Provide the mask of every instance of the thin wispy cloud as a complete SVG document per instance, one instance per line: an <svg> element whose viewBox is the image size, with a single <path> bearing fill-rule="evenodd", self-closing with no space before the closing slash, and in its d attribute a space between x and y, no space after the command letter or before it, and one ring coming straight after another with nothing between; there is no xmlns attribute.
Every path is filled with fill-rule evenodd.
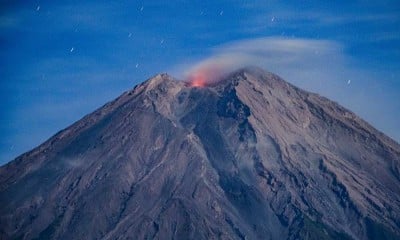
<svg viewBox="0 0 400 240"><path fill-rule="evenodd" d="M378 34L391 36L387 37L375 38L375 42L381 41L396 40L399 31L395 30L400 23L400 16L398 8L395 1L388 1L387 6L394 5L390 10L381 8L380 4L371 4L378 6L372 7L362 7L352 4L346 5L341 8L330 8L317 10L305 7L300 8L291 4L280 2L263 3L257 2L252 3L244 2L237 2L245 9L249 12L249 17L241 19L241 26L240 30L244 33L251 34L270 32L284 36L295 37L297 32L305 33L311 35L320 35L323 39L325 31L336 32L334 39L347 39L352 38L352 41L356 41L361 42L365 40L371 39ZM356 27L363 28L372 25L376 26L375 31L357 32L358 36L354 36L355 32L347 31ZM308 32L311 28L314 32Z"/></svg>
<svg viewBox="0 0 400 240"><path fill-rule="evenodd" d="M338 60L343 58L342 54L343 48L341 45L333 41L306 39L293 39L278 37L267 37L263 38L247 39L227 43L214 47L210 48L210 53L211 57L198 61L189 66L186 64L176 67L173 72L178 74L182 79L198 69L203 69L209 67L213 67L218 68L225 73L234 69L248 65L259 65L268 69L273 70L277 68L292 68L297 66L306 72L312 72L312 69L321 69L321 63L323 59Z"/></svg>

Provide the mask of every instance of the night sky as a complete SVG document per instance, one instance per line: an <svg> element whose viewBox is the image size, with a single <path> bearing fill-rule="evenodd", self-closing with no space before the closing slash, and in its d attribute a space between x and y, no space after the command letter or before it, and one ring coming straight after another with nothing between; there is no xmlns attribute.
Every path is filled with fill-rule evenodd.
<svg viewBox="0 0 400 240"><path fill-rule="evenodd" d="M0 114L0 164L4 164L22 153L35 147L62 129L138 84L160 72L166 72L180 79L185 78L189 71L205 64L223 64L228 70L247 65L256 65L281 76L286 80L304 89L318 93L342 104L394 139L400 141L400 1L300 1L245 1L241 0L223 1L90 1L0 1L0 63L1 89Z"/></svg>

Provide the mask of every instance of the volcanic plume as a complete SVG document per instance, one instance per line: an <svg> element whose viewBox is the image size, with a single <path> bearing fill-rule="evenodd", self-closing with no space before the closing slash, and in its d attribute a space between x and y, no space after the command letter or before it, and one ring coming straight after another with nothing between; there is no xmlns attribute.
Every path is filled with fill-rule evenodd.
<svg viewBox="0 0 400 240"><path fill-rule="evenodd" d="M323 97L300 89L286 82L277 76L257 68L246 68L223 74L212 68L199 68L190 78L192 84L177 80L166 74L159 74L130 90L58 133L41 145L0 168L0 239L400 239L400 145L380 132L348 110Z"/></svg>
<svg viewBox="0 0 400 240"><path fill-rule="evenodd" d="M243 55L237 54L232 55L226 54L217 55L205 60L201 61L193 66L186 72L185 77L191 86L198 87L210 86L216 84L227 76L239 66L244 65L251 62L249 58Z"/></svg>
<svg viewBox="0 0 400 240"><path fill-rule="evenodd" d="M212 85L220 80L226 72L224 66L221 66L217 64L205 64L203 65L195 66L189 73L187 77L187 79L191 86L196 87L204 87L208 85Z"/></svg>

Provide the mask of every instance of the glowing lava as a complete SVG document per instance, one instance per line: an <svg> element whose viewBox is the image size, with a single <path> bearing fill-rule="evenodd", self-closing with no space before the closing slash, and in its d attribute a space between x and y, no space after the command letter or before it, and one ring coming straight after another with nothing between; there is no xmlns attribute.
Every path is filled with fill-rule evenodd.
<svg viewBox="0 0 400 240"><path fill-rule="evenodd" d="M200 71L194 73L189 77L191 86L196 87L205 87L206 85L206 78L204 73Z"/></svg>
<svg viewBox="0 0 400 240"><path fill-rule="evenodd" d="M211 86L217 82L221 79L224 73L223 69L220 65L216 64L207 63L203 64L199 65L201 66L197 66L190 70L187 78L189 83L192 87L204 87Z"/></svg>

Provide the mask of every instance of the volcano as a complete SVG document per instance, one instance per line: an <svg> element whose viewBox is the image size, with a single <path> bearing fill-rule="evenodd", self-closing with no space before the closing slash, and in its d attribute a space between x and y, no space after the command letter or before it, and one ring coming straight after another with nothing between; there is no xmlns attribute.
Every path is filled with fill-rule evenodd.
<svg viewBox="0 0 400 240"><path fill-rule="evenodd" d="M0 168L0 239L400 239L400 145L380 132L348 110L321 96L301 90L271 73L252 67L238 70L211 84L199 86L177 80L166 74L160 74L146 81L61 131L33 150L22 155Z"/></svg>

